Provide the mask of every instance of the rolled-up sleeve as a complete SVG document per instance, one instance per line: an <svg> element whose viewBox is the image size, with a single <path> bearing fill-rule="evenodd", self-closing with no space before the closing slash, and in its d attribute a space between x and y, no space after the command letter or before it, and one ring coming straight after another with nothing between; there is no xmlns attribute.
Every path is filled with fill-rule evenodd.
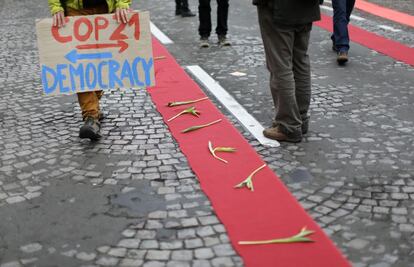
<svg viewBox="0 0 414 267"><path fill-rule="evenodd" d="M115 7L118 8L129 8L131 4L131 0L117 0L116 3Z"/></svg>
<svg viewBox="0 0 414 267"><path fill-rule="evenodd" d="M50 8L50 13L53 15L58 12L63 11L64 11L63 7L61 5L59 0L48 0L49 10Z"/></svg>

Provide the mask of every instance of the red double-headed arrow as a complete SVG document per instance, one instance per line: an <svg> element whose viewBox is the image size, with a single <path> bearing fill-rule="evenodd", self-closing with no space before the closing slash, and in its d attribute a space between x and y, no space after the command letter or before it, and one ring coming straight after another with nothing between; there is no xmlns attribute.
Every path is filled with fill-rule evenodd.
<svg viewBox="0 0 414 267"><path fill-rule="evenodd" d="M100 43L94 44L85 44L76 46L77 49L99 49L108 48L119 47L119 53L121 53L127 49L129 45L125 41L119 40L118 39L117 43L113 43L99 44Z"/></svg>

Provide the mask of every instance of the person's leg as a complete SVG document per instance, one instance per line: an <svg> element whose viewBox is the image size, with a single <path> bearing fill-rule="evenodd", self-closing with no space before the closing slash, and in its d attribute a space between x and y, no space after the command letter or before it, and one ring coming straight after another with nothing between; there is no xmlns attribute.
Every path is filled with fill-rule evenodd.
<svg viewBox="0 0 414 267"><path fill-rule="evenodd" d="M199 0L199 33L200 37L204 38L208 38L210 35L212 26L211 25L211 11L210 0Z"/></svg>
<svg viewBox="0 0 414 267"><path fill-rule="evenodd" d="M182 17L192 17L196 15L189 9L189 7L188 0L181 0L181 11L180 13Z"/></svg>
<svg viewBox="0 0 414 267"><path fill-rule="evenodd" d="M100 130L99 116L100 116L99 100L103 94L103 91L93 91L91 92L85 92L77 93L78 101L81 109L83 120L85 121L84 125L80 129L79 134L80 138L88 138L92 140L98 140L101 136L99 132ZM108 8L106 4L105 5L84 9L78 10L67 8L66 13L69 16L90 15L97 14L101 14L108 13Z"/></svg>
<svg viewBox="0 0 414 267"><path fill-rule="evenodd" d="M310 61L307 52L309 44L310 32L312 27L312 23L308 25L305 25L298 28L295 34L295 37L293 51L293 68L295 83L295 92L296 100L300 115L302 123L302 134L306 134L308 130L309 124L309 116L308 112L310 104L311 98L311 74Z"/></svg>
<svg viewBox="0 0 414 267"><path fill-rule="evenodd" d="M350 17L354 8L355 2L355 0L349 0L345 1L348 3L346 3L347 7L346 5L347 20L348 24L350 21Z"/></svg>
<svg viewBox="0 0 414 267"><path fill-rule="evenodd" d="M349 41L348 30L347 26L349 21L347 17L347 0L332 0L332 5L334 10L333 21L334 28L334 32L332 36L332 40L335 47L338 52L345 51L349 51Z"/></svg>
<svg viewBox="0 0 414 267"><path fill-rule="evenodd" d="M274 127L266 129L264 132L265 136L281 141L286 141L297 142L301 141L302 136L301 129L301 119L299 109L297 105L295 91L295 85L292 62L294 40L295 36L294 28L286 27L281 28L275 25L273 21L271 9L266 6L258 6L259 23L265 50L267 66L270 72L270 88L276 110L276 114L274 122Z"/></svg>
<svg viewBox="0 0 414 267"><path fill-rule="evenodd" d="M181 15L182 5L182 0L175 0L176 5L175 14L176 15Z"/></svg>
<svg viewBox="0 0 414 267"><path fill-rule="evenodd" d="M85 92L77 93L78 101L81 108L82 116L84 120L88 117L91 117L97 120L99 119L99 111L100 113L99 106L99 100L98 95L97 93L93 91L94 92Z"/></svg>
<svg viewBox="0 0 414 267"><path fill-rule="evenodd" d="M219 36L226 36L228 29L228 16L229 4L229 0L217 0L217 21L216 34Z"/></svg>

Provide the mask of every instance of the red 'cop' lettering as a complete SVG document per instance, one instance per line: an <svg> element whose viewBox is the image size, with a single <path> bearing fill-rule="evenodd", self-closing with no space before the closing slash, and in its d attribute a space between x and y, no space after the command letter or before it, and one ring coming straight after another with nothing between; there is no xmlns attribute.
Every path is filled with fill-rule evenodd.
<svg viewBox="0 0 414 267"><path fill-rule="evenodd" d="M73 34L65 36L60 33L60 28L55 26L51 27L51 31L52 35L57 42L62 43L66 43L71 42L74 38L80 42L87 42L91 37L92 33L94 33L94 37L96 41L99 41L100 36L100 32L108 28L109 24L109 20L102 16L96 16L92 22L90 18L84 17L66 17L66 22L73 19L74 20L73 27ZM109 40L123 40L129 38L123 32L127 26L134 27L134 38L139 41L140 37L140 30L139 13L134 13L127 24L122 23L118 25L118 27L114 29L110 36ZM115 18L112 19L116 20Z"/></svg>

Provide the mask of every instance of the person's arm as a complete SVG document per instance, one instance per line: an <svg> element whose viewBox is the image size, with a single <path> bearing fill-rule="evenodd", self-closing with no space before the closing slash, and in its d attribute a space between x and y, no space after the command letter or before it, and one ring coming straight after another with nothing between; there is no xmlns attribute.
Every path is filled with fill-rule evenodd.
<svg viewBox="0 0 414 267"><path fill-rule="evenodd" d="M61 27L65 25L65 19L64 10L59 0L48 0L48 2L49 8L53 18L53 26Z"/></svg>
<svg viewBox="0 0 414 267"><path fill-rule="evenodd" d="M117 20L118 23L127 23L128 21L127 13L129 12L130 4L131 4L131 0L116 0L115 8L116 7L115 13Z"/></svg>

